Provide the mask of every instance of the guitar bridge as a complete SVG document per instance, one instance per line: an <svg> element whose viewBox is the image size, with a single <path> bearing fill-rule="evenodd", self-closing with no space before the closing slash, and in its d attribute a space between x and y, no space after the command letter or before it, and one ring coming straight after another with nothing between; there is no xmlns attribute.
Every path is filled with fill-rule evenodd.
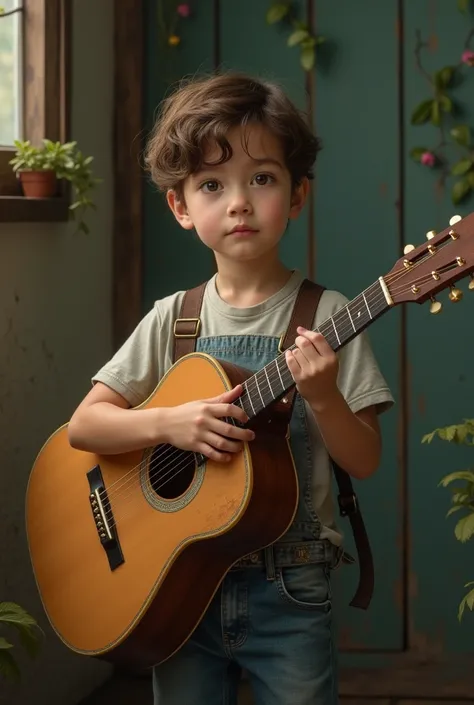
<svg viewBox="0 0 474 705"><path fill-rule="evenodd" d="M120 544L111 506L106 491L100 466L97 465L87 473L90 490L89 498L91 509L99 540L105 551L111 570L114 570L124 563L124 559Z"/></svg>

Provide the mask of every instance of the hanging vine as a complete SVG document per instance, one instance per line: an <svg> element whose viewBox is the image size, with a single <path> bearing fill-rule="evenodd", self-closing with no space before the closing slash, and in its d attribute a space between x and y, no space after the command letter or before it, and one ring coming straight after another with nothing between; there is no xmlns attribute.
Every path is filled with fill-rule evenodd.
<svg viewBox="0 0 474 705"><path fill-rule="evenodd" d="M444 187L448 176L457 177L451 189L451 199L454 204L458 204L474 192L474 148L473 139L469 125L454 122L461 112L453 94L454 89L466 79L466 71L474 68L474 52L471 45L474 37L474 26L467 34L459 61L453 65L447 65L430 75L422 63L422 53L430 44L422 39L421 32L417 30L414 54L416 67L426 81L432 94L417 105L411 116L411 123L417 126L430 123L438 129L439 138L437 144L433 147L418 146L413 148L410 153L411 158L425 167L440 169L441 183ZM471 0L456 0L460 11L467 14ZM447 149L454 145L457 153L456 160L450 160Z"/></svg>
<svg viewBox="0 0 474 705"><path fill-rule="evenodd" d="M179 34L179 30L180 22L190 17L192 13L192 9L190 3L184 3L174 0L158 0L157 4L158 24L161 35L169 46L176 47L181 43L181 38Z"/></svg>
<svg viewBox="0 0 474 705"><path fill-rule="evenodd" d="M290 32L287 42L288 47L300 47L300 61L301 65L305 71L309 71L315 66L317 47L325 42L326 38L321 35L315 35L307 22L299 20L292 2L274 2L267 11L266 20L269 25L280 23L286 26Z"/></svg>

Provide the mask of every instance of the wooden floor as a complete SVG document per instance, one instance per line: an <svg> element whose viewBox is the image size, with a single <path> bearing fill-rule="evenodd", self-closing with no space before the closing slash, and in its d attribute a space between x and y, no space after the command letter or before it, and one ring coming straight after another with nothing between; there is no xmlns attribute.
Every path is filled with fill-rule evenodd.
<svg viewBox="0 0 474 705"><path fill-rule="evenodd" d="M146 678L133 678L115 677L82 702L80 705L131 705L153 705L152 688L150 680ZM474 700L455 700L435 699L425 700L421 699L379 698L370 699L366 698L344 698L340 699L340 705L474 705ZM239 700L239 705L255 705L247 683L243 683ZM185 705L193 705L193 703L186 703Z"/></svg>

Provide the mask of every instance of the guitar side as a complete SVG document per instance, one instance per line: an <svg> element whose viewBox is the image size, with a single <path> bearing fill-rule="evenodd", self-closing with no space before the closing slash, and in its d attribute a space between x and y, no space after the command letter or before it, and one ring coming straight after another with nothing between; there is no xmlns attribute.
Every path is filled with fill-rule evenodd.
<svg viewBox="0 0 474 705"><path fill-rule="evenodd" d="M222 465L208 461L203 470L195 469L190 485L179 497L165 498L156 495L149 481L153 458L149 453L136 452L115 456L99 456L70 448L65 425L51 436L37 457L28 484L26 511L28 542L36 581L48 618L60 638L74 651L142 668L164 661L184 643L196 627L229 568L240 557L280 538L291 522L296 509L298 489L295 472L284 428L263 418L257 422L257 439L248 445L227 464ZM175 405L223 393L251 374L235 366L221 363L199 352L179 359L140 408ZM112 569L98 535L91 508L88 472L98 466L109 497L123 561Z"/></svg>

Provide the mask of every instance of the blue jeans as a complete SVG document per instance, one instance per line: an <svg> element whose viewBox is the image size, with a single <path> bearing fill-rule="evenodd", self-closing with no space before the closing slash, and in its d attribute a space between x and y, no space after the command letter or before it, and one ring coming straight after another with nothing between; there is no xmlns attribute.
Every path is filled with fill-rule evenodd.
<svg viewBox="0 0 474 705"><path fill-rule="evenodd" d="M234 569L229 572L200 624L186 644L172 657L154 670L153 685L156 705L237 705L238 684L242 668L247 671L256 705L337 705L336 649L333 641L329 568L327 564L317 563L277 568L271 577L264 567Z"/></svg>

